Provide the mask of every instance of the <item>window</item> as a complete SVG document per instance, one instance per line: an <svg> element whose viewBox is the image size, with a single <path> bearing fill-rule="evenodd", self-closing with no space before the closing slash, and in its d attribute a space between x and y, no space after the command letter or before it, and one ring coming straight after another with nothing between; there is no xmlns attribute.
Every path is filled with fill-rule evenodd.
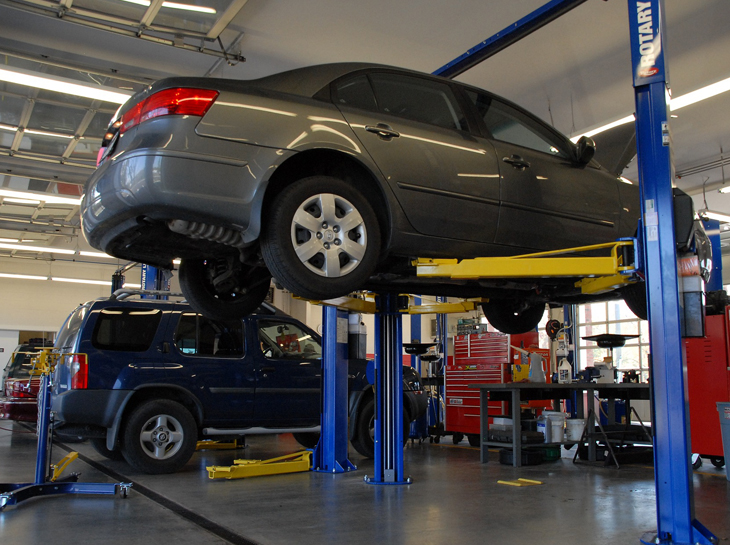
<svg viewBox="0 0 730 545"><path fill-rule="evenodd" d="M374 74L369 77L374 88L379 111L393 115L449 129L466 130L467 126L462 112L450 87L446 84L426 79L392 74Z"/></svg>
<svg viewBox="0 0 730 545"><path fill-rule="evenodd" d="M628 308L622 300L604 302L582 305L578 307L579 347L579 369L602 363L608 355L608 349L598 348L595 342L583 340L583 337L606 333L632 335L640 335L634 339L628 339L625 346L613 349L613 367L621 371L635 370L639 372L641 382L647 382L649 373L648 366L649 340L648 322L638 319ZM619 373L618 380L622 380L622 373Z"/></svg>
<svg viewBox="0 0 730 545"><path fill-rule="evenodd" d="M128 308L117 309L108 308L100 311L92 338L92 345L96 348L103 350L140 352L148 350L153 341L163 313L158 309Z"/></svg>
<svg viewBox="0 0 730 545"><path fill-rule="evenodd" d="M259 320L259 339L265 356L271 358L316 359L321 358L321 347L319 341L313 337L310 333L291 323L271 320Z"/></svg>
<svg viewBox="0 0 730 545"><path fill-rule="evenodd" d="M514 144L552 155L568 158L569 154L562 150L562 144L556 140L552 134L537 122L518 110L488 95L470 90L466 90L467 96L472 100L490 133L494 139Z"/></svg>
<svg viewBox="0 0 730 545"><path fill-rule="evenodd" d="M373 111L377 110L376 100L366 75L361 75L336 83L336 102L341 105Z"/></svg>
<svg viewBox="0 0 730 545"><path fill-rule="evenodd" d="M182 313L174 337L175 346L184 354L193 356L240 357L244 355L243 334L243 326L241 320L219 321L211 320L195 313Z"/></svg>

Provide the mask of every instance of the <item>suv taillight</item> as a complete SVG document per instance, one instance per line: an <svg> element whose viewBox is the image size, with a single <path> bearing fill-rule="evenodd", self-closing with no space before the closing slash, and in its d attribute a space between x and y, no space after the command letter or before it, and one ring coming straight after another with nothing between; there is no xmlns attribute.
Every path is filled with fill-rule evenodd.
<svg viewBox="0 0 730 545"><path fill-rule="evenodd" d="M73 355L70 367L71 379L71 389L86 389L88 386L88 364L86 359L86 355Z"/></svg>
<svg viewBox="0 0 730 545"><path fill-rule="evenodd" d="M143 101L138 103L121 117L120 134L147 120L157 117L169 115L181 115L204 116L219 94L218 91L213 90L189 88L174 88L163 90L153 94Z"/></svg>

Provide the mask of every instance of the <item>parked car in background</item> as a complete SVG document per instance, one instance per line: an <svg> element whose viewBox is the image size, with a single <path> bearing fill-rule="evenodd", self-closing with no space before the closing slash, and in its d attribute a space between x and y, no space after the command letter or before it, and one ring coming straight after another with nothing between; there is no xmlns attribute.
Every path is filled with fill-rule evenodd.
<svg viewBox="0 0 730 545"><path fill-rule="evenodd" d="M313 447L318 440L321 402L321 337L301 322L266 304L244 319L212 320L194 312L188 304L155 300L123 301L113 299L88 302L73 311L58 334L55 350L66 355L56 367L52 405L58 430L67 435L88 438L97 451L110 458L123 458L137 470L151 474L176 472L192 457L198 438L229 439L251 434L291 432L305 447ZM352 360L349 369L349 395L350 437L353 447L363 455L372 457L374 448L372 433L374 413L373 389L366 379L366 360ZM406 423L425 413L427 403L417 371L404 366L404 411Z"/></svg>
<svg viewBox="0 0 730 545"><path fill-rule="evenodd" d="M40 377L33 361L33 357L38 354L41 348L53 346L51 342L44 339L30 339L28 343L19 344L11 355L8 362L2 372L2 397L0 397L0 419L30 422L36 422L38 409L37 399L40 383Z"/></svg>
<svg viewBox="0 0 730 545"><path fill-rule="evenodd" d="M271 276L293 293L309 299L327 299L363 289L490 299L481 306L490 322L503 331L516 334L536 327L547 303L579 303L602 298L643 297L643 286L598 295L582 295L573 278L462 280L417 278L413 257L454 258L511 255L603 243L635 235L640 212L638 187L623 181L593 160L595 145L586 137L575 143L517 105L481 89L432 75L380 65L344 63L302 68L250 81L203 78L168 78L155 83L123 105L109 127L98 169L88 181L82 206L84 234L93 246L117 257L171 268L172 258L181 257L180 284L192 306L207 315L220 318L246 315L265 298Z"/></svg>

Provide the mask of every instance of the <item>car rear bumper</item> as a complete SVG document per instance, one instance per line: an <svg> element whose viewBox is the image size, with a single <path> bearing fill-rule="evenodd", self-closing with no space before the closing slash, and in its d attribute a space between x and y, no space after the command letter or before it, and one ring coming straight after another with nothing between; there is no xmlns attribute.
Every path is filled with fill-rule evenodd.
<svg viewBox="0 0 730 545"><path fill-rule="evenodd" d="M28 398L19 398L5 397L0 399L0 419L30 422L36 422L37 418L38 408L36 399Z"/></svg>
<svg viewBox="0 0 730 545"><path fill-rule="evenodd" d="M116 415L122 410L128 399L134 392L130 390L72 390L52 397L52 410L55 414L55 420L60 423L75 425L88 425L109 428L113 425Z"/></svg>
<svg viewBox="0 0 730 545"><path fill-rule="evenodd" d="M165 222L175 219L228 228L241 233L244 243L254 241L260 233L260 215L267 171L291 152L238 143L220 142L217 155L164 148L140 148L114 154L101 165L88 181L81 207L81 217L84 234L92 246L122 258L151 262L165 258L182 257L178 250L185 252L188 246L195 248L196 241L169 231ZM150 250L148 242L161 237L163 241ZM180 244L170 244L175 237Z"/></svg>

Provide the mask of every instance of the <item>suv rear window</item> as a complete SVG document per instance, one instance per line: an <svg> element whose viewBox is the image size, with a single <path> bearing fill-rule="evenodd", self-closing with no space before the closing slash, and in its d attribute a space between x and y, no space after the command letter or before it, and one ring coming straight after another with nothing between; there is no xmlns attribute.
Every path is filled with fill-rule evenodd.
<svg viewBox="0 0 730 545"><path fill-rule="evenodd" d="M162 316L162 311L157 309L106 308L100 311L94 330L92 338L92 345L96 348L103 350L140 352L148 350L153 341Z"/></svg>

